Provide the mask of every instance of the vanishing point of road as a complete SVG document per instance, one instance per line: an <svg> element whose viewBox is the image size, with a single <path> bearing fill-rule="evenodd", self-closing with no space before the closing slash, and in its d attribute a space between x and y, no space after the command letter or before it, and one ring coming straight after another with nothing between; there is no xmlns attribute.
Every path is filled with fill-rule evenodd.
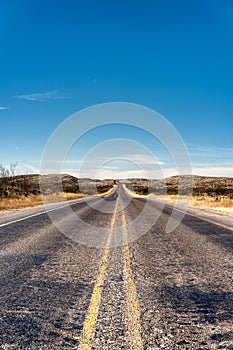
<svg viewBox="0 0 233 350"><path fill-rule="evenodd" d="M104 238L104 245L100 248L89 245L83 245L61 233L51 221L47 213L40 207L0 214L0 349L26 349L30 350L59 349L97 350L112 349L140 350L173 349L233 349L233 219L228 215L192 209L188 210L182 222L169 234L165 229L174 206L166 204L154 225L145 233L138 235L135 229L135 240L129 235L128 224L142 213L147 199L141 198L131 198L129 192L119 183L112 193L104 197L97 197L70 202L73 212L99 232L99 236ZM142 231L147 222L161 207L161 202L149 199L147 209L138 225L138 231ZM51 204L51 211L57 214L58 220L66 220L67 204ZM73 227L79 236L81 227ZM121 244L111 244L118 239Z"/></svg>

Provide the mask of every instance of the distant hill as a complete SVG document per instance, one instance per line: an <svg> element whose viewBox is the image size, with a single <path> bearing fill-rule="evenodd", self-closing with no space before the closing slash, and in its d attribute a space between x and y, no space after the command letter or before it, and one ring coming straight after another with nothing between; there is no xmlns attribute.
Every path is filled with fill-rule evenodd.
<svg viewBox="0 0 233 350"><path fill-rule="evenodd" d="M40 180L45 184L46 191L42 194L53 194L56 190L56 185L58 181L62 181L63 188L64 192L69 193L75 193L92 194L105 192L113 186L114 182L113 180L101 180L83 179L79 179L73 176L66 174L58 175L60 174L43 175L34 174L30 175L21 175L17 176L7 177L0 178L0 198L17 198L23 196L40 195Z"/></svg>
<svg viewBox="0 0 233 350"><path fill-rule="evenodd" d="M116 181L110 179L104 180L96 180L85 178L79 179L73 176L66 174L58 175L60 174L43 175L34 174L30 175L23 175L0 178L0 198L18 198L23 196L40 195L40 180L45 184L46 190L44 194L52 194L56 193L56 185L61 179L64 192L68 193L93 194L106 192L112 187ZM133 191L140 194L147 194L148 190L156 194L178 194L178 183L181 179L180 191L184 194L190 190L190 180L193 180L193 195L201 195L205 194L211 196L217 196L224 195L233 198L233 178L225 177L186 176L173 176L160 180L132 179L120 180L123 182Z"/></svg>
<svg viewBox="0 0 233 350"><path fill-rule="evenodd" d="M180 188L182 193L184 194L189 191L190 187L190 183L193 182L193 189L192 191L193 195L201 195L205 194L211 196L215 196L224 195L233 198L233 178L225 177L213 177L199 176L196 175L192 176L174 176L159 180L133 179L127 179L125 182L127 186L137 193L142 194L148 194L148 187L150 191L158 194L162 194L165 192L168 194L178 194L178 186L179 180L181 181Z"/></svg>

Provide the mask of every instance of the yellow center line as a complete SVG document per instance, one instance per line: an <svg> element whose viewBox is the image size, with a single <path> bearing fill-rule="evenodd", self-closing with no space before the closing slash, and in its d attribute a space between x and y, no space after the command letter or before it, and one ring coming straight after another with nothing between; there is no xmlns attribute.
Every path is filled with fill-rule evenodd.
<svg viewBox="0 0 233 350"><path fill-rule="evenodd" d="M91 298L87 313L82 331L80 343L77 349L80 350L91 350L92 348L91 343L94 335L101 299L102 290L106 271L108 262L110 247L112 236L114 226L116 218L119 197L118 195L115 208L111 222L110 229L102 257L98 274L94 287Z"/></svg>
<svg viewBox="0 0 233 350"><path fill-rule="evenodd" d="M125 266L126 280L125 280L127 296L128 318L128 323L129 339L132 346L132 349L137 350L143 350L142 329L141 325L140 308L137 296L137 292L134 280L133 270L132 265L128 240L128 234L126 225L126 221L124 211L122 215L123 237L124 244Z"/></svg>

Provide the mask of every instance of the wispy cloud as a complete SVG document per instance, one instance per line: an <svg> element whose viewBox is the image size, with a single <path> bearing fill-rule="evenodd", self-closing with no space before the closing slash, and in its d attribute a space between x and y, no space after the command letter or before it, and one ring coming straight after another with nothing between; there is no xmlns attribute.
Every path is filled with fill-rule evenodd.
<svg viewBox="0 0 233 350"><path fill-rule="evenodd" d="M184 165L179 166L179 172L174 162L168 159L150 154L124 152L124 154L117 150L108 149L106 150L106 155L100 152L84 159L66 159L62 164L61 170L57 165L58 160L49 161L45 170L44 168L42 173L68 173L77 177L106 178L142 178L157 179L180 174L190 174L190 169ZM201 148L192 150L196 157L192 163L192 175L215 176L226 176L233 177L233 166L231 149L225 148L216 148L212 149L199 147ZM26 173L41 173L40 165L31 160L24 164L22 170ZM213 154L220 156L214 158Z"/></svg>
<svg viewBox="0 0 233 350"><path fill-rule="evenodd" d="M199 167L197 166L193 168L193 174L197 175L208 176L227 177L233 177L233 167L229 165L230 166L216 166L218 165L212 166L210 165L209 167L208 165L204 167Z"/></svg>
<svg viewBox="0 0 233 350"><path fill-rule="evenodd" d="M38 93L28 94L24 94L15 96L15 98L31 101L42 102L49 100L55 100L66 99L71 97L69 94L65 93L58 92L57 90L55 90L51 91Z"/></svg>
<svg viewBox="0 0 233 350"><path fill-rule="evenodd" d="M94 87L96 85L98 78L96 77L95 76L91 82L91 86Z"/></svg>
<svg viewBox="0 0 233 350"><path fill-rule="evenodd" d="M130 161L141 164L148 165L165 165L165 162L158 159L157 158L155 155L151 154L129 154L124 157L124 158L129 160Z"/></svg>
<svg viewBox="0 0 233 350"><path fill-rule="evenodd" d="M233 155L233 148L219 147L196 147L190 146L189 149L191 157L192 158L199 159L199 160L203 159L208 160L206 159L211 159L216 160L218 157L220 160L227 159L231 159L232 161Z"/></svg>
<svg viewBox="0 0 233 350"><path fill-rule="evenodd" d="M17 169L17 173L20 174L36 174L40 173L40 170L38 165L38 167L27 163L19 163ZM39 165L39 163L37 164Z"/></svg>
<svg viewBox="0 0 233 350"><path fill-rule="evenodd" d="M190 153L192 161L193 167L193 173L198 175L215 176L233 176L233 148L215 147L190 147Z"/></svg>
<svg viewBox="0 0 233 350"><path fill-rule="evenodd" d="M6 106L0 106L0 110L7 110L9 108Z"/></svg>
<svg viewBox="0 0 233 350"><path fill-rule="evenodd" d="M201 146L197 147L191 145L189 148L193 166L193 174L197 175L208 176L222 176L233 177L233 149L225 147L213 147Z"/></svg>

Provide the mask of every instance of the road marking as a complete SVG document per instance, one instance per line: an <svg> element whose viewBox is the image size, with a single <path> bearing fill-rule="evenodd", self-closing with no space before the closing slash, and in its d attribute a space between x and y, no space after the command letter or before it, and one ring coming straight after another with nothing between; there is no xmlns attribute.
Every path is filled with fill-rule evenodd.
<svg viewBox="0 0 233 350"><path fill-rule="evenodd" d="M125 265L125 269L126 277L125 282L127 295L128 315L128 321L129 339L131 343L134 350L143 350L142 329L141 324L140 309L139 302L137 296L137 292L134 280L132 265L130 254L130 250L128 240L128 234L126 225L126 221L124 211L122 217L123 235L124 247Z"/></svg>
<svg viewBox="0 0 233 350"><path fill-rule="evenodd" d="M188 216L190 216L196 219L202 220L202 221L210 223L218 226L222 228L226 228L225 229L233 231L233 228L220 223L216 222L213 220L207 219L197 215L192 214L187 211L187 212L177 208L172 207L174 208L171 210L174 210L182 213ZM192 209L191 207L190 209Z"/></svg>
<svg viewBox="0 0 233 350"><path fill-rule="evenodd" d="M174 210L190 216L216 225L222 228L233 231L233 228L229 226L219 223L213 220L204 218L194 214L189 213L188 210L191 209L199 209L189 206L188 205L187 211L184 211L175 207L172 203L156 199L149 198L148 195L138 195L131 191L125 186L127 185L123 185L123 186L126 191L131 197L138 198L142 198L150 202L150 201L153 203L159 202L157 203L164 203L164 204L172 207L172 210ZM217 214L224 214L224 212L217 212Z"/></svg>
<svg viewBox="0 0 233 350"><path fill-rule="evenodd" d="M61 209L69 206L69 204L65 204L67 205L60 206L56 208L51 209L43 211L44 212L41 212L29 215L25 217L13 220L12 221L1 224L0 223L0 228L12 224L29 219L33 217L39 216L47 213L48 212L49 212ZM79 202L74 202L76 203L72 203L71 205L77 204ZM27 209L26 207L25 209Z"/></svg>
<svg viewBox="0 0 233 350"><path fill-rule="evenodd" d="M92 200L94 198L87 199L89 198L81 198L76 201L71 203L69 203L69 202L62 206L46 210L45 211L33 214L17 219L1 224L0 223L0 228L3 227L19 222L32 218L38 216L45 214L48 212L50 212L64 208L77 204L81 202ZM96 196L96 199L99 199L99 195L101 197L107 197L112 195L115 191L115 187L114 187L108 191L107 192ZM29 208L24 208L27 209Z"/></svg>
<svg viewBox="0 0 233 350"><path fill-rule="evenodd" d="M229 226L222 224L210 219L201 217L201 216L193 214L188 211L191 209L199 209L197 208L189 207L188 206L187 211L185 211L179 208L179 209L175 207L172 203L165 202L154 199L148 198L146 200L152 203L156 203L157 202L161 204L162 203L163 203L168 206L172 207L171 211L175 210L174 211L180 212L186 216L190 216L196 219L198 219L204 222L207 222L228 230L233 231L233 228ZM224 213L220 213L221 214L225 214ZM220 214L219 213L217 213L215 214ZM212 215L212 212L211 213Z"/></svg>
<svg viewBox="0 0 233 350"><path fill-rule="evenodd" d="M61 206L54 208L46 210L45 211L33 214L17 219L1 224L0 223L0 228L6 226L19 222L32 218L38 216L57 210L62 209L67 207L72 206L81 202L87 201L89 200L85 199L82 198L72 203L68 203L62 206ZM95 198L98 199L99 201L99 198ZM29 208L24 208L27 209Z"/></svg>
<svg viewBox="0 0 233 350"><path fill-rule="evenodd" d="M108 261L112 236L113 231L116 218L119 196L118 196L115 207L111 222L109 233L104 250L102 257L98 274L94 287L85 320L84 325L82 331L80 343L77 350L91 350L92 348L91 344L94 334L101 300L101 296L105 277Z"/></svg>

